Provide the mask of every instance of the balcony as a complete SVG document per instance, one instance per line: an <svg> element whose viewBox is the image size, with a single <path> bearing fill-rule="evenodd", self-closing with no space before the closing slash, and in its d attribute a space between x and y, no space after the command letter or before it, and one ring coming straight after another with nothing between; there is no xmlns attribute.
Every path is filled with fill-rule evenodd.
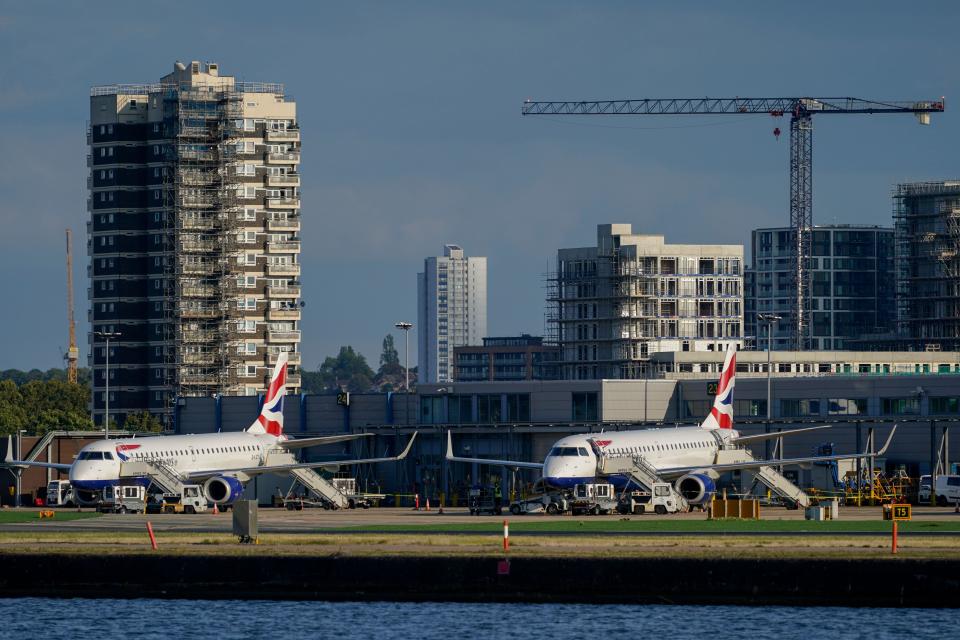
<svg viewBox="0 0 960 640"><path fill-rule="evenodd" d="M213 353L186 353L181 356L181 363L185 365L208 365L213 366L217 365L217 355Z"/></svg>
<svg viewBox="0 0 960 640"><path fill-rule="evenodd" d="M300 231L300 216L292 218L284 219L267 219L267 227L268 231L276 231L287 230Z"/></svg>
<svg viewBox="0 0 960 640"><path fill-rule="evenodd" d="M295 343L300 341L300 330L293 330L291 331L268 331L268 342L275 343Z"/></svg>
<svg viewBox="0 0 960 640"><path fill-rule="evenodd" d="M295 286L281 287L273 286L267 286L267 297L276 299L287 298L299 298L301 294L301 286Z"/></svg>
<svg viewBox="0 0 960 640"><path fill-rule="evenodd" d="M300 186L301 183L299 174L289 174L281 176L267 175L267 186L273 187L294 186Z"/></svg>
<svg viewBox="0 0 960 640"><path fill-rule="evenodd" d="M300 200L292 198L268 198L266 201L266 205L267 209L296 209L300 208Z"/></svg>
<svg viewBox="0 0 960 640"><path fill-rule="evenodd" d="M203 298L217 296L216 288L211 285L184 285L181 289L181 295L188 298L195 297L199 297Z"/></svg>
<svg viewBox="0 0 960 640"><path fill-rule="evenodd" d="M288 254L292 253L296 254L300 253L301 245L299 241L288 241L284 242L267 242L267 253L273 253Z"/></svg>
<svg viewBox="0 0 960 640"><path fill-rule="evenodd" d="M301 320L301 313L300 309L268 309L267 320Z"/></svg>
<svg viewBox="0 0 960 640"><path fill-rule="evenodd" d="M180 217L180 225L183 230L197 230L201 231L214 229L215 221L208 218L200 218Z"/></svg>
<svg viewBox="0 0 960 640"><path fill-rule="evenodd" d="M299 264L276 264L272 265L267 265L267 275L276 276L296 276L300 275L300 268Z"/></svg>
<svg viewBox="0 0 960 640"><path fill-rule="evenodd" d="M266 140L272 142L300 142L300 131L297 129L283 131L275 130L266 130Z"/></svg>
<svg viewBox="0 0 960 640"><path fill-rule="evenodd" d="M196 307L194 308L187 308L181 309L180 314L182 318L189 319L207 319L219 317L219 310L215 308L206 308Z"/></svg>
<svg viewBox="0 0 960 640"><path fill-rule="evenodd" d="M297 387L301 387L301 376L298 374L288 374L286 381L287 385Z"/></svg>
<svg viewBox="0 0 960 640"><path fill-rule="evenodd" d="M271 153L266 156L267 164L300 164L300 152L288 152L286 153Z"/></svg>
<svg viewBox="0 0 960 640"><path fill-rule="evenodd" d="M300 352L287 352L288 358L288 364L300 365L301 361L301 356ZM267 363L271 365L275 365L279 357L279 352L267 352Z"/></svg>

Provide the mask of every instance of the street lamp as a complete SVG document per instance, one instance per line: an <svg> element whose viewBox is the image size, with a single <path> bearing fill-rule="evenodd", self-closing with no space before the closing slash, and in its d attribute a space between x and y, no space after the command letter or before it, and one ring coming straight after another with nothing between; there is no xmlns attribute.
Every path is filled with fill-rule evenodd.
<svg viewBox="0 0 960 640"><path fill-rule="evenodd" d="M106 343L105 384L105 407L104 430L104 438L109 440L110 396L109 388L110 368L110 339L121 337L122 334L118 332L113 332L95 331L93 335L100 338L104 338Z"/></svg>
<svg viewBox="0 0 960 640"><path fill-rule="evenodd" d="M783 318L774 314L761 314L757 316L758 320L767 324L767 425L766 432L770 432L772 417L772 392L771 363L772 341L772 330L775 323ZM769 441L767 441L765 456L769 458ZM782 457L782 450L777 453Z"/></svg>
<svg viewBox="0 0 960 640"><path fill-rule="evenodd" d="M409 331L413 328L413 324L409 322L401 322L396 322L395 327L404 331L405 339L405 382L404 387L406 393L409 393Z"/></svg>
<svg viewBox="0 0 960 640"><path fill-rule="evenodd" d="M23 466L18 466L16 472L16 486L15 507L19 508L21 504L22 478ZM17 459L22 461L22 438L26 430L20 429L17 433Z"/></svg>

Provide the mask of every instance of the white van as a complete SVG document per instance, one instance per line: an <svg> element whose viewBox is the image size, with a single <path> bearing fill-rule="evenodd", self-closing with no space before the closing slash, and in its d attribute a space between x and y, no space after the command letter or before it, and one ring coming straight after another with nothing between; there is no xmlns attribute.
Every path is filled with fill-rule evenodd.
<svg viewBox="0 0 960 640"><path fill-rule="evenodd" d="M936 479L935 496L936 494L936 503L941 506L954 505L960 502L960 475L938 475ZM929 476L922 476L920 484L920 488L918 499L921 504L929 503L930 497L930 480Z"/></svg>

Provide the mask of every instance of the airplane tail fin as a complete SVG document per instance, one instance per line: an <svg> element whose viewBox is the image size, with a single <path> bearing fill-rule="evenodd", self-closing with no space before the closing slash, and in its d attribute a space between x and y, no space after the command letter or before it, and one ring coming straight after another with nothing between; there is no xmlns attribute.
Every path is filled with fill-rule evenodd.
<svg viewBox="0 0 960 640"><path fill-rule="evenodd" d="M287 374L288 352L280 352L264 401L260 414L257 419L247 430L247 432L257 434L265 433L279 437L283 431L283 403Z"/></svg>
<svg viewBox="0 0 960 640"><path fill-rule="evenodd" d="M733 401L733 394L735 383L736 361L736 345L731 345L727 351L713 406L710 413L700 425L702 429L732 429L734 424Z"/></svg>

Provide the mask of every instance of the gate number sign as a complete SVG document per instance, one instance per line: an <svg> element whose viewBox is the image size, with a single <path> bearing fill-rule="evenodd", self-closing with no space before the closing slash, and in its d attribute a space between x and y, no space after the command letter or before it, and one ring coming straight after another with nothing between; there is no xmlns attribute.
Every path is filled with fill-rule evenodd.
<svg viewBox="0 0 960 640"><path fill-rule="evenodd" d="M908 521L912 519L912 506L908 504L891 504L892 512L892 519L896 521Z"/></svg>

